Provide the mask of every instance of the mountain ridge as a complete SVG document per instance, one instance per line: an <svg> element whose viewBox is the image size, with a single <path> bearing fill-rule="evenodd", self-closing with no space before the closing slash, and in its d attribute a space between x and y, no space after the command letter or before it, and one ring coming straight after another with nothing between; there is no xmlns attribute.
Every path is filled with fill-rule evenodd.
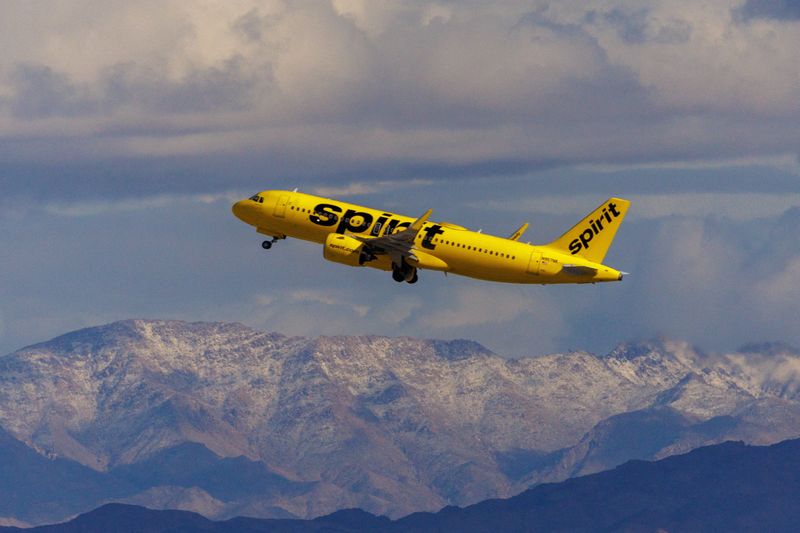
<svg viewBox="0 0 800 533"><path fill-rule="evenodd" d="M683 341L663 340L621 344L604 356L578 352L505 359L470 340L424 340L407 337L357 336L292 337L256 331L240 324L136 319L80 330L0 356L0 426L43 456L74 461L102 474L145 465L152 458L192 442L203 446L222 461L239 457L264 465L264 476L275 476L304 487L304 491L217 498L204 489L200 479L191 487L166 478L161 486L137 486L141 493L127 496L139 502L174 501L212 517L227 517L237 509L249 509L254 516L292 515L309 518L346 507L361 507L371 512L393 516L518 494L530 485L608 469L625 460L656 458L732 438L762 445L798 436L800 409L800 356L782 348L760 353L704 354ZM653 434L647 446L641 446L643 433Z"/></svg>
<svg viewBox="0 0 800 533"><path fill-rule="evenodd" d="M449 506L434 513L420 511L395 520L356 509L341 510L312 520L235 518L224 521L211 521L196 513L172 510L158 511L123 504L107 504L64 523L30 529L32 533L56 533L121 531L149 531L153 533L172 531L246 532L254 531L289 532L423 532L446 531L480 532L499 531L526 531L544 533L562 531L592 532L611 531L651 532L662 531L698 531L787 532L796 530L800 513L800 438L766 446L752 446L730 441L652 462L633 460L605 472L574 478L558 483L542 484L508 499L492 499L462 508ZM26 531L11 527L0 527L0 531Z"/></svg>

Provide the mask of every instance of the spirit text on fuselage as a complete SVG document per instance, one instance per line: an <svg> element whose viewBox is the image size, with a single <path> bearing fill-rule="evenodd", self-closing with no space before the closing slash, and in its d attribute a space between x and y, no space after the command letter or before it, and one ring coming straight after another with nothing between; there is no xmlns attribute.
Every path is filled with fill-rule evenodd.
<svg viewBox="0 0 800 533"><path fill-rule="evenodd" d="M336 226L335 232L342 234L348 232L362 234L367 234L374 237L396 233L411 226L411 222L402 222L389 213L383 213L376 219L369 213L348 209L342 213L343 209L335 204L319 203L308 218L314 224L325 227ZM441 225L433 224L422 229L423 238L421 243L422 247L433 250L436 246L433 241L435 236L444 233Z"/></svg>

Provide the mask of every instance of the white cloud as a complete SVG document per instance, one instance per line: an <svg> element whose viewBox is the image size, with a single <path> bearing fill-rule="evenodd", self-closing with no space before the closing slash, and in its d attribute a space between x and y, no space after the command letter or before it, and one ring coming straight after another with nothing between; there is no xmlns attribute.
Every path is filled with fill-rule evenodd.
<svg viewBox="0 0 800 533"><path fill-rule="evenodd" d="M169 194L135 198L123 198L111 200L77 201L62 201L55 203L49 203L44 206L44 211L50 214L69 217L82 217L102 215L114 213L144 211L156 209L161 209L194 204L211 204L218 203L231 204L245 197L245 193L230 191L216 194Z"/></svg>
<svg viewBox="0 0 800 533"><path fill-rule="evenodd" d="M769 19L740 20L735 14L742 1L719 0L709 3L672 0L647 3L618 0L592 4L576 1L483 3L417 2L404 4L350 0L302 3L253 0L184 2L179 0L129 2L92 0L39 2L10 0L0 5L0 138L52 140L3 157L96 157L96 153L150 157L183 154L231 153L300 154L310 163L338 162L343 169L374 161L448 165L509 161L536 163L609 164L706 160L731 161L796 152L799 86L795 51L800 43L800 25ZM56 140L79 139L84 150L58 151Z"/></svg>
<svg viewBox="0 0 800 533"><path fill-rule="evenodd" d="M403 295L392 297L388 304L379 308L376 317L382 322L392 327L396 327L406 322L411 321L426 307L425 300L415 295Z"/></svg>
<svg viewBox="0 0 800 533"><path fill-rule="evenodd" d="M290 307L297 305L311 314L323 316L327 313L318 313L314 311L321 306L325 308L342 309L355 314L358 318L363 318L370 312L370 306L359 302L354 302L349 295L341 291L307 288L281 291L270 294L257 294L254 298L255 303L260 307L269 307L275 310L285 310Z"/></svg>
<svg viewBox="0 0 800 533"><path fill-rule="evenodd" d="M467 326L475 326L504 323L514 319L523 314L528 314L540 307L536 299L516 289L491 286L485 287L474 287L454 287L455 295L446 308L425 313L422 319L429 327L440 329L459 328Z"/></svg>
<svg viewBox="0 0 800 533"><path fill-rule="evenodd" d="M713 216L736 220L749 220L776 216L792 207L800 206L800 193L665 193L661 194L632 194L623 196L631 201L631 207L628 214L629 218L657 219L670 216L693 217L703 218ZM520 212L550 214L554 215L565 214L583 215L588 213L601 201L605 199L595 195L551 195L517 199L503 202L493 201L468 204L472 207L491 210L512 210Z"/></svg>
<svg viewBox="0 0 800 533"><path fill-rule="evenodd" d="M361 181L344 184L340 186L321 186L311 187L310 193L317 195L335 197L342 197L377 193L406 188L413 188L432 184L433 180L413 179L408 179L404 180L383 180L368 182Z"/></svg>
<svg viewBox="0 0 800 533"><path fill-rule="evenodd" d="M756 297L757 308L766 320L779 320L798 316L798 302L800 302L800 256L795 256L783 268L773 275L756 281L754 293Z"/></svg>

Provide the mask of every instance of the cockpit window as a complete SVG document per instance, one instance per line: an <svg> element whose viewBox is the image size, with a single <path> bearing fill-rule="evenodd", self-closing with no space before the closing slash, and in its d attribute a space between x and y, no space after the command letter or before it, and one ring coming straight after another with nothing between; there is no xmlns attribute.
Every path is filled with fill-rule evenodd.
<svg viewBox="0 0 800 533"><path fill-rule="evenodd" d="M251 196L249 199L259 203L263 203L264 199L258 194Z"/></svg>

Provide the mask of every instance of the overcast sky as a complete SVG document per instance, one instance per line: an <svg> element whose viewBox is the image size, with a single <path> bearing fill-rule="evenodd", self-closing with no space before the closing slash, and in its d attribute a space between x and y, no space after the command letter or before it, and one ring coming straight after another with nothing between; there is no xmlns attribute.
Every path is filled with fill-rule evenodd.
<svg viewBox="0 0 800 533"><path fill-rule="evenodd" d="M708 350L728 350L750 341L779 340L800 345L800 163L800 9L787 0L538 2L226 1L5 0L0 11L0 354L77 328L132 317L235 321L292 335L379 334L473 339L506 356L575 349L603 352L619 341L664 335L688 340ZM547 243L610 195L629 197L634 204L606 260L613 267L633 273L620 284L564 287L510 286L427 272L415 286L395 284L386 273L325 263L319 246L291 240L263 253L258 235L232 217L229 204L258 190L294 187L414 216L431 207L435 218L505 236L528 220L530 241Z"/></svg>

